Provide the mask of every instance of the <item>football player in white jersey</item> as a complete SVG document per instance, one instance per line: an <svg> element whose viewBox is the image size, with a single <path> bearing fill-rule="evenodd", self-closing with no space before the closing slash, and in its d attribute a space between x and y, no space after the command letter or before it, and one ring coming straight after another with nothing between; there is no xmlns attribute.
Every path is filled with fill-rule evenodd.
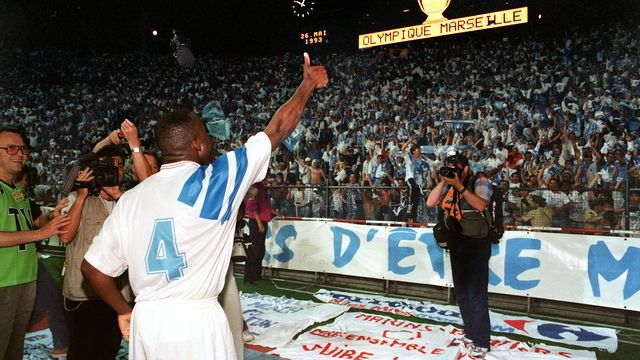
<svg viewBox="0 0 640 360"><path fill-rule="evenodd" d="M227 319L216 299L223 287L230 259L237 213L246 192L252 184L263 179L267 171L270 152L279 146L295 128L307 102L314 90L326 86L328 77L323 66L311 66L309 56L305 52L303 79L293 96L278 109L264 131L252 136L243 147L227 153L211 162L213 143L200 117L183 110L174 111L158 122L156 129L156 140L165 160L160 171L123 195L85 256L82 271L98 295L117 311L122 335L130 341L129 357L135 359L234 359L236 355ZM134 312L118 292L114 278L128 269L131 286L136 296Z"/></svg>

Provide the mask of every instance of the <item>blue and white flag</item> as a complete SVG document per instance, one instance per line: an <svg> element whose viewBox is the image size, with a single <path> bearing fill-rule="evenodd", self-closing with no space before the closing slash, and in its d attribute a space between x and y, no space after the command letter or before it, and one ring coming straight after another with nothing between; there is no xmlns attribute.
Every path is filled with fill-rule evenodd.
<svg viewBox="0 0 640 360"><path fill-rule="evenodd" d="M211 101L203 108L201 117L204 119L215 120L220 120L226 118L221 105L218 101Z"/></svg>
<svg viewBox="0 0 640 360"><path fill-rule="evenodd" d="M211 121L206 123L207 128L210 135L217 139L224 140L228 139L230 136L230 121L227 119L221 119L223 120Z"/></svg>
<svg viewBox="0 0 640 360"><path fill-rule="evenodd" d="M290 151L295 152L298 147L303 135L304 131L306 128L299 124L298 125L290 135L284 140L284 144L289 150Z"/></svg>

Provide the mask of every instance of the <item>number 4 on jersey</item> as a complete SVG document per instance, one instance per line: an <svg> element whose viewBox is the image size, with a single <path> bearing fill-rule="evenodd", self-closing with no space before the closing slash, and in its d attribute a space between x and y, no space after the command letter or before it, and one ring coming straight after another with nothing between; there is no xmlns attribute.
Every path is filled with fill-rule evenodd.
<svg viewBox="0 0 640 360"><path fill-rule="evenodd" d="M152 274L159 274L164 273L168 281L177 280L183 276L183 269L187 267L184 253L179 253L177 247L175 236L173 219L156 220L152 237L146 256L147 273Z"/></svg>

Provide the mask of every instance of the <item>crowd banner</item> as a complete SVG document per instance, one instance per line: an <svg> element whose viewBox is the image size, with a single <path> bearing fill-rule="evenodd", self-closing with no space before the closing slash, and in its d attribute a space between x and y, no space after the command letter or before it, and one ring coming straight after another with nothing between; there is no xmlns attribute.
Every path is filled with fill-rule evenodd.
<svg viewBox="0 0 640 360"><path fill-rule="evenodd" d="M241 302L244 318L251 332L255 337L251 344L274 348L286 344L297 334L315 323L323 322L336 317L350 309L346 306L294 299L285 297L276 297L254 293L241 293Z"/></svg>
<svg viewBox="0 0 640 360"><path fill-rule="evenodd" d="M490 311L491 329L493 333L503 333L524 336L534 339L561 343L589 348L598 348L613 352L617 350L617 335L614 329L608 328L565 324L520 316L506 315ZM334 304L345 305L355 309L364 309L385 312L405 316L413 316L434 321L462 325L462 320L458 306L436 304L426 301L393 298L377 295L359 294L340 291L330 291L322 289L316 292L315 297L321 301Z"/></svg>
<svg viewBox="0 0 640 360"><path fill-rule="evenodd" d="M520 231L507 231L500 243L493 246L490 264L489 292L640 311L640 238L625 238L600 235L584 235L560 234ZM430 228L363 225L332 221L293 221L275 219L271 224L266 246L265 265L269 267L307 271L334 273L368 278L385 279L440 286L452 287L448 253L438 247Z"/></svg>
<svg viewBox="0 0 640 360"><path fill-rule="evenodd" d="M289 343L270 352L281 357L292 359L325 359L329 358L352 359L382 359L386 360L417 359L474 359L458 339L462 336L462 331L450 325L444 326L426 324L394 319L390 317L359 312L350 312L342 315L333 322L307 331ZM532 358L539 359L596 359L595 352L584 350L575 350L542 344L532 345L502 337L492 337L490 342L491 351L486 358L503 360Z"/></svg>

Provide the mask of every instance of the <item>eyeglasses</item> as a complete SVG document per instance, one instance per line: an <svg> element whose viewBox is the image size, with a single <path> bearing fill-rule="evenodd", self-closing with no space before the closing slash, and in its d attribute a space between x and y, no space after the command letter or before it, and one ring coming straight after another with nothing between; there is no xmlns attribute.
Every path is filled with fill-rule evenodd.
<svg viewBox="0 0 640 360"><path fill-rule="evenodd" d="M30 152L28 146L24 145L9 145L5 147L0 147L0 149L4 149L7 153L9 155L16 155L20 150L24 155L28 155Z"/></svg>

